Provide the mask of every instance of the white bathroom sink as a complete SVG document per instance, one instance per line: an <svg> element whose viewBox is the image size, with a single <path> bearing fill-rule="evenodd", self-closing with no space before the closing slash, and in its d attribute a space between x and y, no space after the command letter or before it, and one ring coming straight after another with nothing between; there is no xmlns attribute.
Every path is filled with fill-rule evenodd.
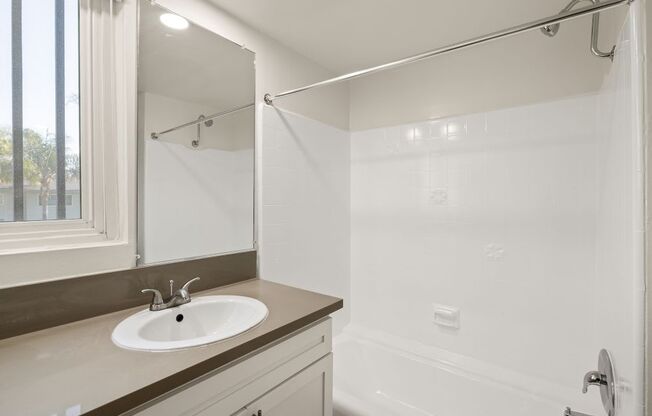
<svg viewBox="0 0 652 416"><path fill-rule="evenodd" d="M120 322L113 331L112 339L115 344L123 348L136 350L159 351L180 349L203 345L232 337L242 333L252 328L264 320L269 312L265 304L255 299L241 296L204 296L195 298L189 303L176 307L154 312L146 310L137 313Z"/></svg>

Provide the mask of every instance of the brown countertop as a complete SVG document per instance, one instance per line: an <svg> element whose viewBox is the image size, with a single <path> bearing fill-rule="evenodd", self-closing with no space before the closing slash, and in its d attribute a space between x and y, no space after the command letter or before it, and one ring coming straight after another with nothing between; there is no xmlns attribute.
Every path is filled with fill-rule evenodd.
<svg viewBox="0 0 652 416"><path fill-rule="evenodd" d="M196 295L241 295L258 299L267 305L270 313L263 323L249 331L225 341L180 351L158 352L129 351L115 346L111 340L111 333L119 322L145 306L133 308L7 339L0 341L0 400L3 415L39 416L100 415L119 414L160 395L197 377L224 365L342 308L343 300L336 298L262 280L257 279L202 292Z"/></svg>

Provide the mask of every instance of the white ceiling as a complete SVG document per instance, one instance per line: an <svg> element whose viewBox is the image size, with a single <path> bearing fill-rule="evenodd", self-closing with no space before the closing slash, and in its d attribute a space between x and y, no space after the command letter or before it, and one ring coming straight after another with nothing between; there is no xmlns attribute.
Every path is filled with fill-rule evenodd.
<svg viewBox="0 0 652 416"><path fill-rule="evenodd" d="M209 0L218 6L246 23L326 68L339 73L383 63L492 31L557 13L566 4L568 0Z"/></svg>

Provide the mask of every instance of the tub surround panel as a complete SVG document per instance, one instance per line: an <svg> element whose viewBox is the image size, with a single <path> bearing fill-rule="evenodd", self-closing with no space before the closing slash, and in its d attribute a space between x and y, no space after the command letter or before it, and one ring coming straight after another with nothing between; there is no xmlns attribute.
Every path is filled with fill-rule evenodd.
<svg viewBox="0 0 652 416"><path fill-rule="evenodd" d="M263 323L248 332L221 342L184 350L158 353L125 350L114 345L110 338L112 330L119 322L145 306L73 323L0 341L0 374L13 374L0 380L0 401L3 413L22 416L60 414L106 415L120 414L277 340L319 320L343 306L343 300L266 281L256 279L204 292L196 295L235 295L248 296L262 301L269 309L269 315Z"/></svg>
<svg viewBox="0 0 652 416"><path fill-rule="evenodd" d="M169 280L173 279L178 287L195 276L200 276L201 280L193 283L192 291L200 291L256 278L257 255L255 251L232 254L150 266L36 284L0 289L0 339L11 337L129 308L147 303L151 296L140 293L143 288L155 288L166 294L169 290Z"/></svg>
<svg viewBox="0 0 652 416"><path fill-rule="evenodd" d="M596 96L592 95L518 108L352 133L352 316L356 324L480 360L504 369L528 374L575 389L584 373L594 366L598 350L586 311L593 311L591 292L595 285L595 237L597 185L595 175L597 168L595 133ZM459 329L435 324L434 314L437 304L459 309Z"/></svg>
<svg viewBox="0 0 652 416"><path fill-rule="evenodd" d="M351 241L352 323L360 327L404 340L408 344L464 356L458 367L468 372L470 365L506 387L531 387L528 377L550 386L527 393L518 414L551 414L537 409L537 402L548 399L561 414L565 406L590 414L604 414L597 388L583 395L580 390L583 374L595 368L599 349L606 348L612 353L618 376L619 414L625 416L642 415L642 326L640 320L643 298L642 247L642 147L637 130L638 61L631 20L627 22L618 42L616 57L603 88L597 93L519 107L354 132L351 136ZM370 391L381 391L428 414L447 414L429 400L431 392L415 393L367 382ZM442 305L458 312L459 324L452 327L436 323L435 314ZM356 384L345 393L357 395ZM416 368L409 373L419 374L424 368Z"/></svg>

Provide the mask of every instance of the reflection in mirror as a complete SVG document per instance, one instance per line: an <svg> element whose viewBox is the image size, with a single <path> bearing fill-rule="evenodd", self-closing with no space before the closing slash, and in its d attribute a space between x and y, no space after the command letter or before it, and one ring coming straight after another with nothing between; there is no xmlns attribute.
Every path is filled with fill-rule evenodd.
<svg viewBox="0 0 652 416"><path fill-rule="evenodd" d="M193 24L182 17L143 0L140 4L138 89L139 185L139 243L140 265L252 249L254 244L254 110L255 73L253 53L212 32Z"/></svg>

